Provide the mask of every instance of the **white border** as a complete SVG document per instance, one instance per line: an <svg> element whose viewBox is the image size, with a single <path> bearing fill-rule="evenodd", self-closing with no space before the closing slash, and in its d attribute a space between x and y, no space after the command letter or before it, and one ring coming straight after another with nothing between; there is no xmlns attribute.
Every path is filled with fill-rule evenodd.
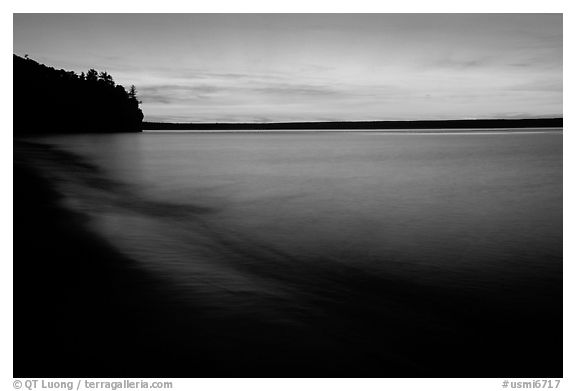
<svg viewBox="0 0 576 391"><path fill-rule="evenodd" d="M48 1L36 0L21 1L10 0L10 12L65 13L85 12L92 13L172 13L296 13L440 13L562 13L568 8L569 0L549 0L545 1L537 0L486 0L472 3L458 0L438 0L434 1L418 0L406 0L399 2L388 2L368 0L342 1L334 0L297 0L278 2L274 2L267 0L245 0L241 1L227 0L198 1L166 0L159 2L144 2L136 0L127 0L123 1L105 0L87 3L70 0L62 0Z"/></svg>
<svg viewBox="0 0 576 391"><path fill-rule="evenodd" d="M569 0L520 1L487 0L475 2L432 0L391 2L358 0L345 2L300 0L273 2L269 0L217 0L198 2L164 0L160 2L146 3L136 0L123 1L103 0L88 3L70 0L46 1L18 1L10 0L2 3L1 27L3 88L1 105L3 126L0 132L0 177L5 179L1 194L2 219L1 224L1 267L2 335L0 366L3 375L0 381L1 389L13 389L12 332L13 319L12 284L12 238L13 230L12 167L13 163L12 136L12 13L29 12L114 12L122 13L145 12L228 12L232 13L287 12L373 12L399 13L403 12L440 13L446 12L527 13L535 12L564 13L564 69L576 70L574 58L574 24L573 9ZM303 389L308 390L328 389L333 390L349 390L353 388L378 391L387 390L500 390L502 379L166 379L174 381L174 389L258 391ZM575 215L576 185L573 174L576 167L576 158L570 153L574 143L574 127L568 107L573 108L572 89L574 78L571 72L565 72L564 77L564 174L564 377L560 389L575 389L573 378L576 361L574 357L574 334L576 327L574 312L574 275L576 256L573 224ZM534 343L545 343L545 336L535 336Z"/></svg>

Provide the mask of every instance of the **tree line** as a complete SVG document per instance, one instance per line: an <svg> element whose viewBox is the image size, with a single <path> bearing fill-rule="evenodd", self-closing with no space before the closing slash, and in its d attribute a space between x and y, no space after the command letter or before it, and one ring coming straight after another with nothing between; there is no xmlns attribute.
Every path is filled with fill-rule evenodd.
<svg viewBox="0 0 576 391"><path fill-rule="evenodd" d="M143 113L140 108L136 89L133 85L127 90L121 85L115 83L112 76L105 71L99 72L93 69L77 74L75 72L52 68L25 57L13 55L13 78L14 130L15 134L23 134L99 132L103 133L116 132L133 132L142 130Z"/></svg>

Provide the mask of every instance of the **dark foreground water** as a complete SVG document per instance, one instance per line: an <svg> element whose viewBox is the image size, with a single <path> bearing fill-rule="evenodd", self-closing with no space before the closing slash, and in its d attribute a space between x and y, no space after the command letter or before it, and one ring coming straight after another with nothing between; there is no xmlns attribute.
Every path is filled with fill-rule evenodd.
<svg viewBox="0 0 576 391"><path fill-rule="evenodd" d="M44 157L44 169L64 198L65 207L86 217L91 230L160 284L156 294L178 299L178 312L191 310L192 317L143 320L135 326L142 342L166 353L147 358L158 366L171 365L179 372L162 371L170 376L238 375L237 368L249 376L319 376L562 377L562 131L539 133L384 134L380 133L128 134L54 137L38 140L83 162L76 165Z"/></svg>

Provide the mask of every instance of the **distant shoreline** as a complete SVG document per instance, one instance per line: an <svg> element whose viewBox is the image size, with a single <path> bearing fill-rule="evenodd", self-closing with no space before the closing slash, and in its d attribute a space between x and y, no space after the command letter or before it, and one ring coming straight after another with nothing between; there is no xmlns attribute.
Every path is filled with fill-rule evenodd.
<svg viewBox="0 0 576 391"><path fill-rule="evenodd" d="M299 133L316 134L351 133L357 134L374 135L382 135L386 134L395 135L416 135L420 134L439 135L455 135L478 134L528 134L551 133L559 133L563 132L563 127L551 127L543 128L503 128L451 129L407 129L403 130L393 129L312 129L284 129L280 130L258 129L252 129L246 130L238 129L234 130L224 129L215 129L211 130L201 129L165 129L143 130L143 133L154 134L223 134L293 134Z"/></svg>
<svg viewBox="0 0 576 391"><path fill-rule="evenodd" d="M169 131L192 130L204 131L221 130L276 130L280 131L295 130L339 131L344 130L427 130L447 131L481 129L498 129L563 128L563 118L545 118L541 119L494 119L472 120L422 121L361 121L339 122L296 122L274 123L178 123L156 122L142 122L142 130L165 130Z"/></svg>

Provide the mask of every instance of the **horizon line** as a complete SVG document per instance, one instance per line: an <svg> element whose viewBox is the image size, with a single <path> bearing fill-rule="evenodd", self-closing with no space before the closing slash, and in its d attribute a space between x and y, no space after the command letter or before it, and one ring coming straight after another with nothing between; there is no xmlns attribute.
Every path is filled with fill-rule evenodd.
<svg viewBox="0 0 576 391"><path fill-rule="evenodd" d="M281 121L245 122L216 122L212 121L200 122L164 121L148 121L144 120L143 123L153 123L162 124L166 123L173 124L235 124L246 124L250 125L271 124L313 124L336 123L368 123L391 122L438 122L461 121L522 121L545 120L563 120L563 116L544 117L534 117L512 118L469 118L447 119L433 119L403 120L335 120L313 121Z"/></svg>

